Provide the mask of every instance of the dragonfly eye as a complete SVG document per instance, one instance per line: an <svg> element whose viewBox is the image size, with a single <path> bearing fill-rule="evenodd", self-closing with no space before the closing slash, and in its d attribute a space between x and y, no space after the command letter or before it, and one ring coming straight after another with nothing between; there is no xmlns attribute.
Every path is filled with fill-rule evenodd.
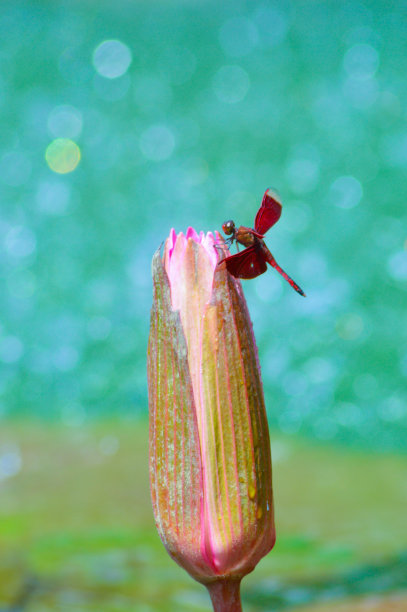
<svg viewBox="0 0 407 612"><path fill-rule="evenodd" d="M235 229L235 225L233 221L231 220L229 220L222 225L222 228L224 232L226 235L230 235L234 233Z"/></svg>

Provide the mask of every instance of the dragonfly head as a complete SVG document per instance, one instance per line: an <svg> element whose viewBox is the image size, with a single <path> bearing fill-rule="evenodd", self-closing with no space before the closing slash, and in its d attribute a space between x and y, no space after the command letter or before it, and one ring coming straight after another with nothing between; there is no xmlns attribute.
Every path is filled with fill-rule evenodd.
<svg viewBox="0 0 407 612"><path fill-rule="evenodd" d="M222 228L225 234L229 236L234 236L236 230L235 229L235 225L234 221L230 220L229 220L224 223L223 222Z"/></svg>

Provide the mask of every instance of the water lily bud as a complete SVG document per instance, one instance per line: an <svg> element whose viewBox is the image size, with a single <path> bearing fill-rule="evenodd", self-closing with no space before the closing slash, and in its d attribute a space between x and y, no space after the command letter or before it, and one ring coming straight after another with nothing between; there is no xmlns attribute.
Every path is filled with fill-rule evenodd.
<svg viewBox="0 0 407 612"><path fill-rule="evenodd" d="M148 375L150 422L150 479L153 510L160 537L172 558L208 588L216 610L240 610L239 582L273 546L275 541L270 446L258 357L251 322L240 282L228 273L215 247L215 238L211 233L198 235L191 227L185 235L172 231L165 244L163 258L157 250L152 265L154 292L148 352Z"/></svg>

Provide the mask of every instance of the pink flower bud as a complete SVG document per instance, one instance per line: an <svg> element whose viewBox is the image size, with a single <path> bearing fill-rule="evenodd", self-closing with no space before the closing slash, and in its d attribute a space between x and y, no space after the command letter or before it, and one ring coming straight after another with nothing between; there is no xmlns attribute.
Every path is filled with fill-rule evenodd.
<svg viewBox="0 0 407 612"><path fill-rule="evenodd" d="M157 250L152 263L154 292L148 353L148 374L150 421L150 476L153 510L159 534L169 554L197 580L207 585L216 610L240 610L238 586L242 577L251 571L262 557L270 551L275 542L270 445L258 357L251 323L240 282L229 274L223 264L217 266L218 255L213 234L199 234L189 227L186 235L171 233L165 244L164 257ZM235 602L232 607L219 607L226 591Z"/></svg>

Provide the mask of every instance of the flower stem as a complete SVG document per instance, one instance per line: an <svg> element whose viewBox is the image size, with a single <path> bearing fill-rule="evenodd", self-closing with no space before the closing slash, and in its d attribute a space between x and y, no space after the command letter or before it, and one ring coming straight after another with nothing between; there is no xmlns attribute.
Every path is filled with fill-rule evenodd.
<svg viewBox="0 0 407 612"><path fill-rule="evenodd" d="M240 593L240 579L224 578L206 585L208 589L211 599L214 611L215 612L242 612Z"/></svg>

